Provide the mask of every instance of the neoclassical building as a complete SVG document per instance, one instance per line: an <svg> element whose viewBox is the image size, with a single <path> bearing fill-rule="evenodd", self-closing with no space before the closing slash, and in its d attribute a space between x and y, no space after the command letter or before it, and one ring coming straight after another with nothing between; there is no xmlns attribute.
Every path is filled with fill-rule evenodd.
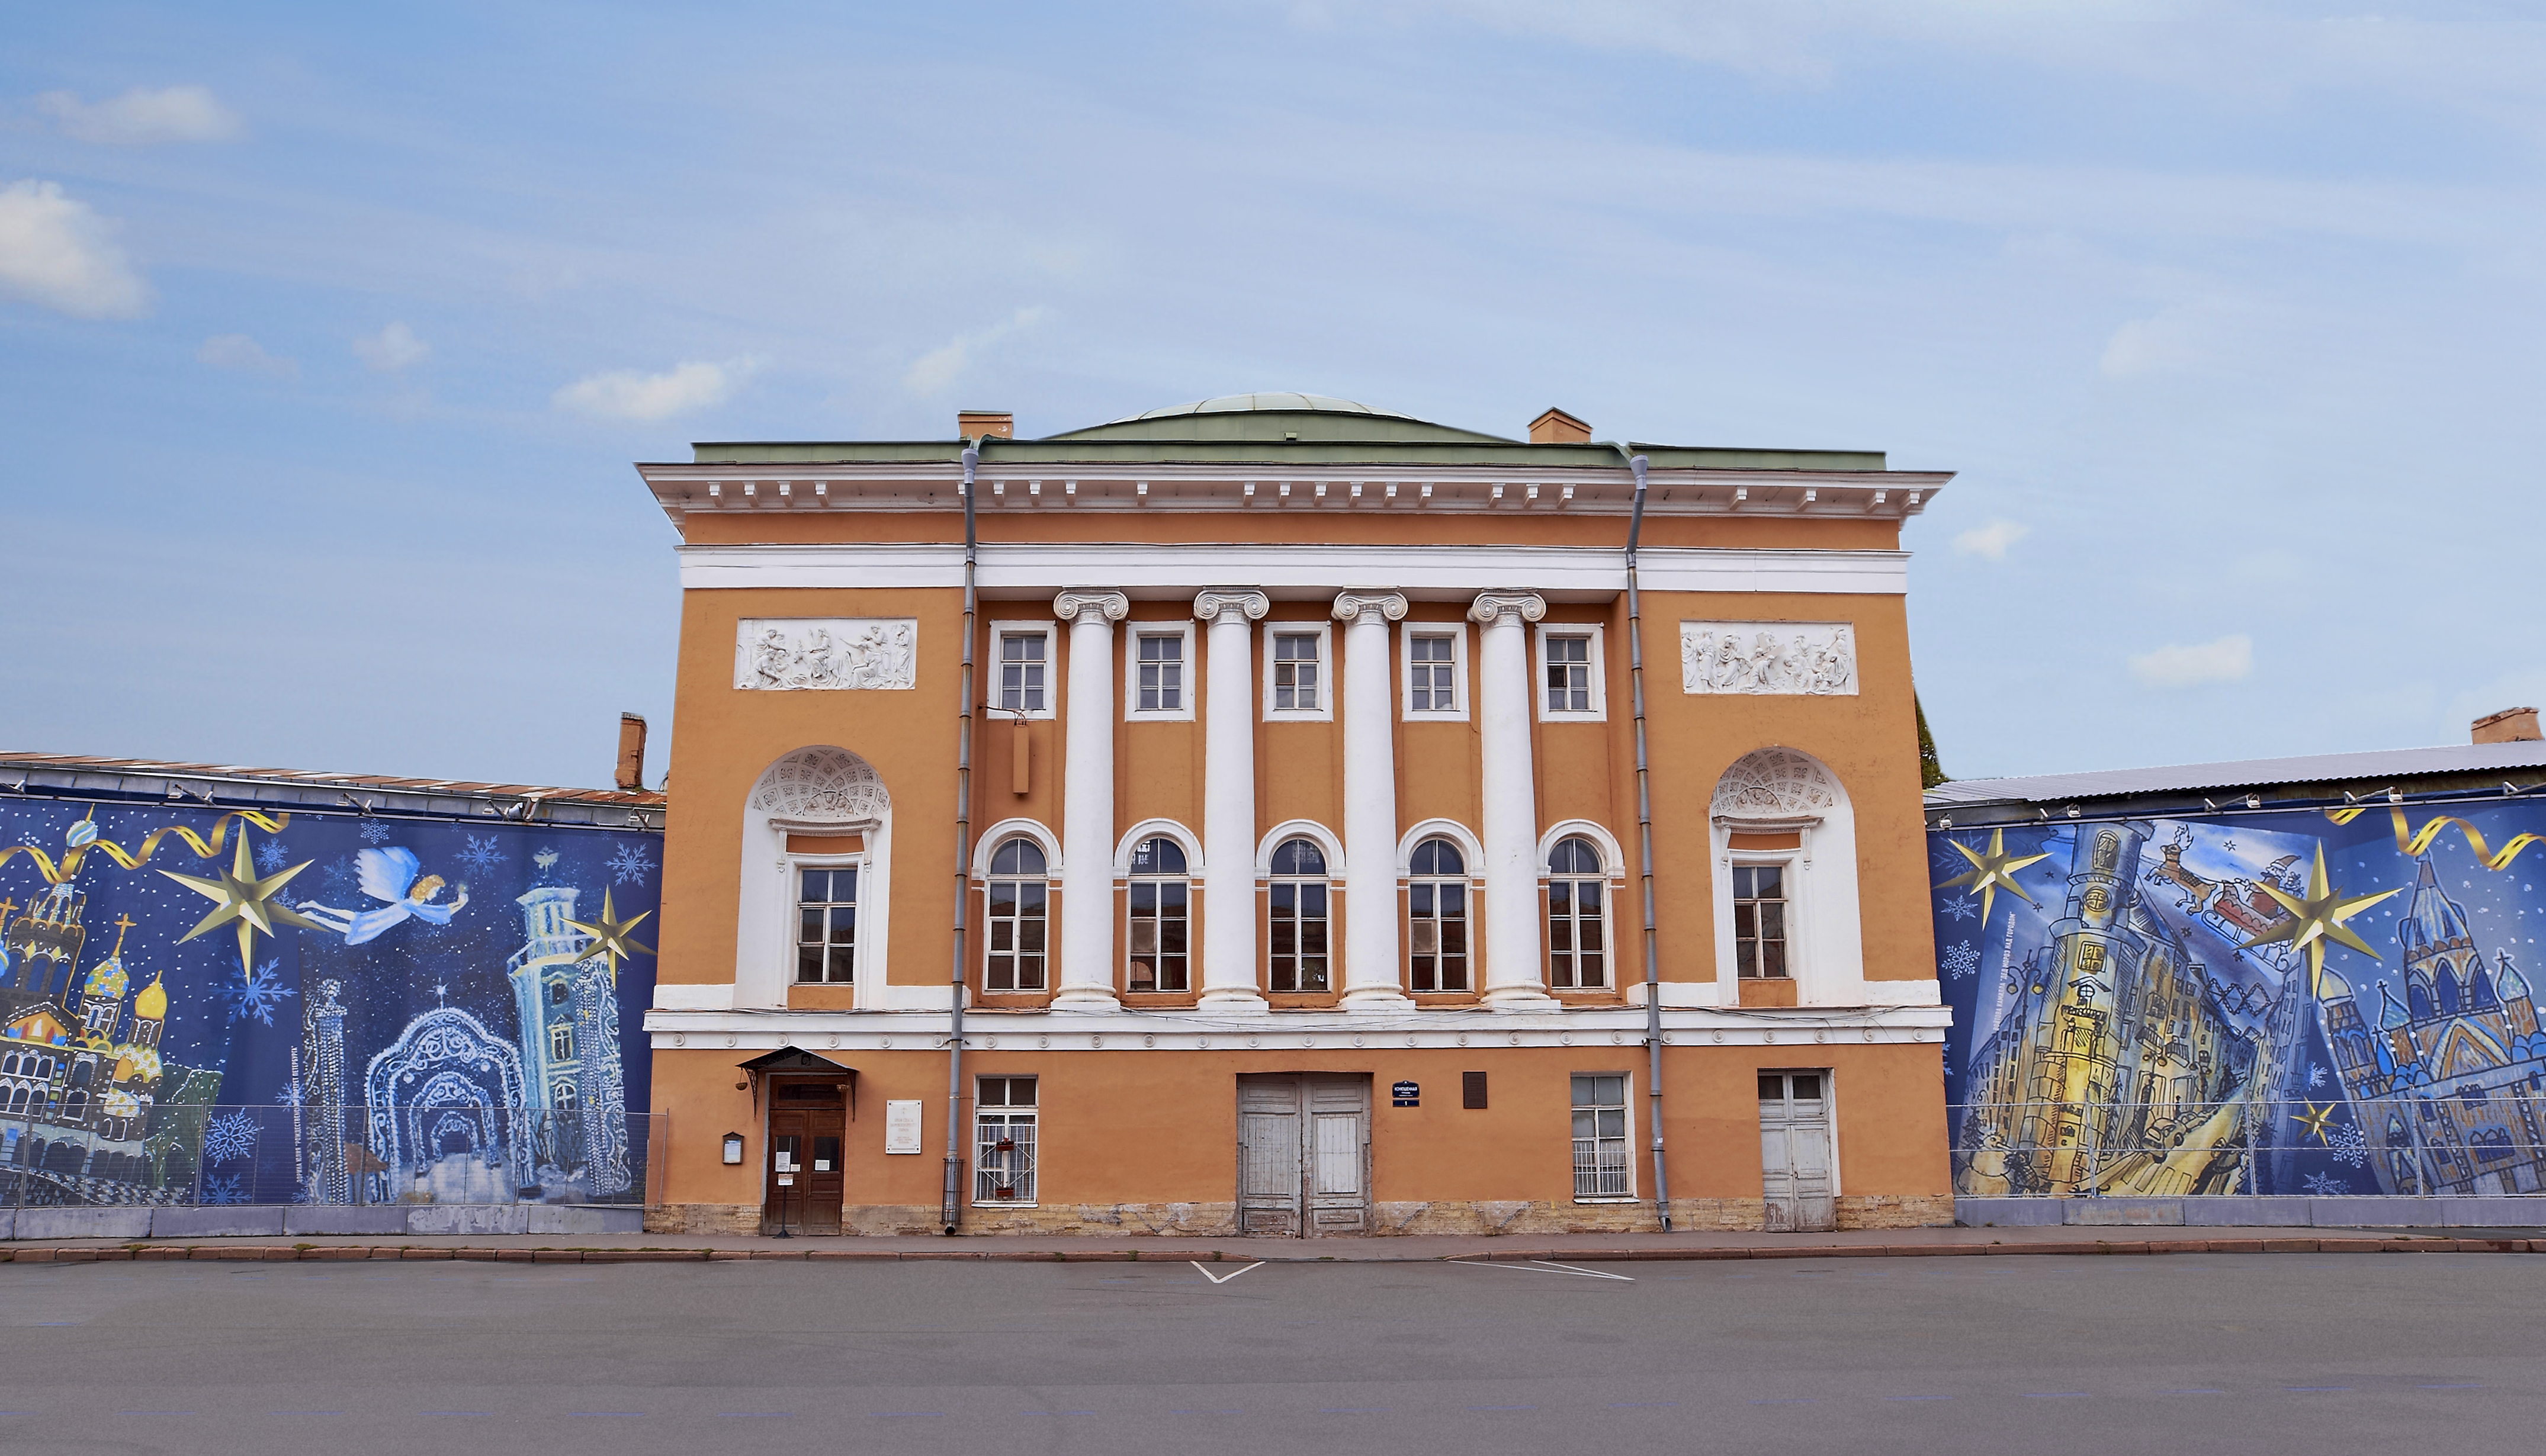
<svg viewBox="0 0 2546 1456"><path fill-rule="evenodd" d="M956 441L698 445L693 462L638 467L679 533L683 613L653 1042L655 1106L676 1129L662 1192L665 1227L1333 1235L1589 1228L1871 1226L1950 1221L1950 1194L1900 528L1949 477L1888 470L1882 455L1613 445L1557 409L1511 440L1311 394L1228 396L1028 441L1000 414L964 414Z"/></svg>

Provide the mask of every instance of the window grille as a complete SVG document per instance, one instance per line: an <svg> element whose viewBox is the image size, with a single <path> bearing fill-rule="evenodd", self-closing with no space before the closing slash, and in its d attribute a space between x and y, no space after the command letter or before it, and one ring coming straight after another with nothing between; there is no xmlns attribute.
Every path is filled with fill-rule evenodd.
<svg viewBox="0 0 2546 1456"><path fill-rule="evenodd" d="M1286 840L1273 853L1269 902L1270 989L1277 991L1325 991L1328 987L1328 887L1326 859L1315 842L1304 837Z"/></svg>
<svg viewBox="0 0 2546 1456"><path fill-rule="evenodd" d="M986 991L1026 991L1043 989L1046 980L1049 883L1046 854L1034 840L1020 836L1004 841L993 854L986 889L984 987Z"/></svg>
<svg viewBox="0 0 2546 1456"><path fill-rule="evenodd" d="M1006 711L1040 713L1046 708L1047 636L1041 633L1002 634L1000 641L999 707Z"/></svg>
<svg viewBox="0 0 2546 1456"><path fill-rule="evenodd" d="M1412 636L1408 648L1409 711L1417 713L1456 713L1456 655L1457 640L1454 636L1425 634Z"/></svg>
<svg viewBox="0 0 2546 1456"><path fill-rule="evenodd" d="M1607 984L1605 905L1606 885L1597 849L1583 836L1570 836L1559 842L1550 858L1548 892L1548 943L1551 985L1566 988L1599 988Z"/></svg>
<svg viewBox="0 0 2546 1456"><path fill-rule="evenodd" d="M1138 712L1178 712L1182 710L1183 635L1141 634L1138 640Z"/></svg>
<svg viewBox="0 0 2546 1456"><path fill-rule="evenodd" d="M1463 856L1450 840L1432 837L1417 846L1411 860L1408 890L1409 985L1416 991L1462 991L1469 988L1469 890Z"/></svg>
<svg viewBox="0 0 2546 1456"><path fill-rule="evenodd" d="M1036 1202L1037 1079L1033 1077L979 1077L975 1117L975 1204L979 1205L1030 1205Z"/></svg>
<svg viewBox="0 0 2546 1456"><path fill-rule="evenodd" d="M848 984L853 982L858 869L850 867L800 870L800 917L798 983L802 984Z"/></svg>
<svg viewBox="0 0 2546 1456"><path fill-rule="evenodd" d="M1188 988L1190 888L1185 854L1175 841L1161 835L1145 839L1132 856L1129 892L1129 955L1127 986L1132 991L1182 991Z"/></svg>
<svg viewBox="0 0 2546 1456"><path fill-rule="evenodd" d="M1574 1074L1571 1078L1571 1102L1574 1196L1577 1200L1625 1198L1631 1196L1627 1143L1626 1078L1625 1074Z"/></svg>
<svg viewBox="0 0 2546 1456"><path fill-rule="evenodd" d="M1784 867L1773 865L1734 867L1734 910L1738 976L1742 979L1782 979L1788 977L1786 902L1783 885Z"/></svg>
<svg viewBox="0 0 2546 1456"><path fill-rule="evenodd" d="M1554 713L1588 713L1592 707L1590 671L1590 638L1586 635L1550 635L1544 642L1544 667L1547 685L1547 711Z"/></svg>
<svg viewBox="0 0 2546 1456"><path fill-rule="evenodd" d="M573 1027L569 1024L559 1024L550 1027L551 1056L552 1060L571 1060L574 1056Z"/></svg>
<svg viewBox="0 0 2546 1456"><path fill-rule="evenodd" d="M1274 707L1276 711L1315 712L1319 707L1320 673L1319 649L1320 639L1315 634L1276 634L1274 641Z"/></svg>

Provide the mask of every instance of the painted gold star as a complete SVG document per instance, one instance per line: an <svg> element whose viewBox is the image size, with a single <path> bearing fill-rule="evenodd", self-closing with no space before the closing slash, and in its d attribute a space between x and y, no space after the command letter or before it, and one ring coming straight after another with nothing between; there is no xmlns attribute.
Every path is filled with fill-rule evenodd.
<svg viewBox="0 0 2546 1456"><path fill-rule="evenodd" d="M314 861L304 861L261 880L255 876L246 830L242 828L237 840L232 868L217 878L208 879L162 870L158 872L213 900L216 906L177 942L181 943L225 924L234 924L243 975L251 972L253 938L258 931L272 937L278 924L316 929L327 928L274 899L284 887Z"/></svg>
<svg viewBox="0 0 2546 1456"><path fill-rule="evenodd" d="M1978 892L1983 899L1982 918L1986 927L1994 904L1994 891L2002 887L2029 904L2034 903L2016 882L2015 872L2049 856L2047 851L2027 856L2010 855L2003 848L2003 832L2002 828L1993 830L1991 845L1986 854L1976 852L1958 841L1949 839L1947 843L1971 863L1974 869L1959 877L1945 882L1941 888L1967 888Z"/></svg>
<svg viewBox="0 0 2546 1456"><path fill-rule="evenodd" d="M606 887L604 909L598 925L567 919L569 926L594 938L594 942L575 958L577 963L599 956L605 957L615 986L618 961L640 954L654 955L653 948L633 939L634 928L653 912L641 912L624 921L616 919L611 893Z"/></svg>
<svg viewBox="0 0 2546 1456"><path fill-rule="evenodd" d="M2308 1133L2316 1136L2321 1143L2330 1145L2326 1130L2327 1125L2337 1109L2337 1104L2328 1104L2321 1106L2311 1103L2303 1103L2307 1110L2303 1113L2290 1114Z"/></svg>
<svg viewBox="0 0 2546 1456"><path fill-rule="evenodd" d="M2398 888L2372 895L2344 898L2330 888L2322 843L2318 844L2309 888L2304 899L2294 898L2271 884L2258 882L2257 887L2284 908L2290 918L2279 928L2249 941L2244 950L2283 941L2307 953L2310 973L2309 985L2312 996L2320 993L2326 945L2330 939L2377 960L2376 952L2343 924L2349 917L2401 892Z"/></svg>

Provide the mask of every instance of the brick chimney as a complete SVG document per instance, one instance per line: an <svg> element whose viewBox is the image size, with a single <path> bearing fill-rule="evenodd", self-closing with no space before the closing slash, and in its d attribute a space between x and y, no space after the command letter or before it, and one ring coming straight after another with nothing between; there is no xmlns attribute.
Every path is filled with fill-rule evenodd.
<svg viewBox="0 0 2546 1456"><path fill-rule="evenodd" d="M961 410L958 417L960 438L971 440L986 435L1005 439L1013 437L1013 415L1009 412L978 410Z"/></svg>
<svg viewBox="0 0 2546 1456"><path fill-rule="evenodd" d="M2471 741L2476 744L2540 740L2542 736L2537 709L2533 707L2519 707L2503 710L2475 720L2471 726Z"/></svg>
<svg viewBox="0 0 2546 1456"><path fill-rule="evenodd" d="M1551 407L1531 422L1528 435L1532 443L1575 444L1586 443L1591 439L1591 426L1560 408Z"/></svg>
<svg viewBox="0 0 2546 1456"><path fill-rule="evenodd" d="M619 790L641 790L647 726L644 719L636 715L623 713L620 725L620 736L615 781Z"/></svg>

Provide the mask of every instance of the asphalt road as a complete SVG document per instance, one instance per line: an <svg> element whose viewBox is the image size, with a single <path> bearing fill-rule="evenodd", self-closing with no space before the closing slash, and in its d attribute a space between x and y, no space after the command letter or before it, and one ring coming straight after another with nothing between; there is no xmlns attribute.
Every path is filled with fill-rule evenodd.
<svg viewBox="0 0 2546 1456"><path fill-rule="evenodd" d="M1169 1452L2493 1452L2528 1449L2546 1416L2540 1308L2546 1257L2423 1254L1994 1257L1534 1266L1403 1264L1220 1266L1218 1284L1191 1264L791 1264L732 1262L633 1265L132 1263L0 1266L0 1450L58 1453L548 1452L1164 1453Z"/></svg>

